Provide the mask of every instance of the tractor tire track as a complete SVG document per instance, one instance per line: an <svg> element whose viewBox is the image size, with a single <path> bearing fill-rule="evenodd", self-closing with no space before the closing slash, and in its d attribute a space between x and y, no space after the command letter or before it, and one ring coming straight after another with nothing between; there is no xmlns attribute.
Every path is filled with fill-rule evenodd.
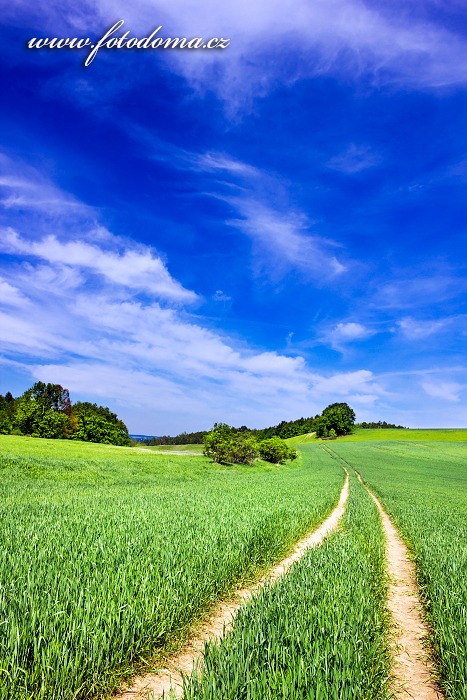
<svg viewBox="0 0 467 700"><path fill-rule="evenodd" d="M393 648L392 690L395 700L442 700L443 696L434 678L435 672L427 651L428 629L423 620L421 602L418 594L414 564L410 559L407 547L377 498L362 480L360 474L356 471L357 477L365 487L378 508L386 538L386 556L390 581L388 599L388 607L392 616L395 633Z"/></svg>
<svg viewBox="0 0 467 700"><path fill-rule="evenodd" d="M183 676L190 675L193 669L201 667L205 643L211 641L218 642L231 630L236 614L242 605L246 603L262 588L268 583L273 583L286 574L292 565L301 558L309 548L318 546L333 531L337 528L344 511L349 492L349 476L345 467L346 477L338 504L324 522L314 531L299 541L291 554L275 566L252 588L237 589L231 602L219 604L205 622L197 631L196 636L185 645L181 652L165 660L165 667L156 672L135 678L131 686L114 695L114 700L133 700L150 697L154 700L158 700L163 697L168 698L171 692L179 699L183 694Z"/></svg>

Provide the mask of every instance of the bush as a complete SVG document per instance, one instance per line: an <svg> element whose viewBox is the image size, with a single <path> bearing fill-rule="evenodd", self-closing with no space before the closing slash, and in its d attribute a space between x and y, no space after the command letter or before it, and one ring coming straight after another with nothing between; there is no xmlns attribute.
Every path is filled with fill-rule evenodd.
<svg viewBox="0 0 467 700"><path fill-rule="evenodd" d="M298 455L296 451L288 446L285 441L278 437L273 437L259 442L259 453L262 459L277 464L283 464L288 459L296 459Z"/></svg>
<svg viewBox="0 0 467 700"><path fill-rule="evenodd" d="M234 437L232 445L232 463L251 464L259 455L258 443L254 436L248 433L237 433Z"/></svg>
<svg viewBox="0 0 467 700"><path fill-rule="evenodd" d="M231 463L250 464L259 454L258 445L256 440L252 434L248 432L237 432L225 423L214 424L214 429L203 437L204 449L203 454L211 458L214 462L221 463Z"/></svg>

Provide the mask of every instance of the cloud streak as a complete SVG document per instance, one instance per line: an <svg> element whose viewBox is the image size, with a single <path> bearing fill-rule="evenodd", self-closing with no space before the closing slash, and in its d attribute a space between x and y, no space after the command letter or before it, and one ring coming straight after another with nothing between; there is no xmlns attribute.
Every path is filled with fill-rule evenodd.
<svg viewBox="0 0 467 700"><path fill-rule="evenodd" d="M0 246L0 252L25 256L31 258L35 257L54 265L64 265L79 270L83 270L100 275L108 282L149 294L175 302L195 302L198 298L195 293L186 289L171 277L160 257L154 255L150 249L144 246L124 249L120 252L101 248L84 241L62 241L52 234L40 240L31 241L21 237L15 230L9 229L4 230ZM114 245L120 242L115 238Z"/></svg>

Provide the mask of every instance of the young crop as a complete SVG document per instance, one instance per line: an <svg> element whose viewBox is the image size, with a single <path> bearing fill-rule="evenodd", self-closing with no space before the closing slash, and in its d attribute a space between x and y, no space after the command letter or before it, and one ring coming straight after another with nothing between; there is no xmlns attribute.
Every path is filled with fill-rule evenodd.
<svg viewBox="0 0 467 700"><path fill-rule="evenodd" d="M216 600L237 585L250 582L286 553L297 539L322 521L337 501L343 481L342 471L325 455L307 456L299 466L272 467L259 464L247 467L219 467L203 457L160 455L138 449L0 436L0 700L77 700L102 695L115 689L122 678L134 672L136 660L141 666L155 660L157 654L175 649L193 624Z"/></svg>
<svg viewBox="0 0 467 700"><path fill-rule="evenodd" d="M219 645L211 643L206 646L203 669L200 677L195 673L186 681L185 700L217 700L221 698L248 700L326 700L384 699L389 696L387 685L389 658L387 643L386 582L383 536L376 507L354 477L351 483L351 494L341 530L316 549L310 550L300 562L271 588L267 587L247 606L240 610L231 634ZM317 446L307 448L314 454L320 450Z"/></svg>
<svg viewBox="0 0 467 700"><path fill-rule="evenodd" d="M465 700L467 684L467 474L466 465L467 443L430 442L395 442L334 444L332 449L358 469L382 502L412 550L417 570L417 576L432 634L432 642L442 685L449 700ZM430 433L431 439L436 433L445 439L449 431L424 431Z"/></svg>

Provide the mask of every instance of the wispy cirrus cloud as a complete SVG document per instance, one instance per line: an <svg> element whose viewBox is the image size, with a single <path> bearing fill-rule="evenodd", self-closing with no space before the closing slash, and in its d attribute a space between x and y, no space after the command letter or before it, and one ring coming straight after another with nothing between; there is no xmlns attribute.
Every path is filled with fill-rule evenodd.
<svg viewBox="0 0 467 700"><path fill-rule="evenodd" d="M256 268L259 273L276 281L284 276L291 270L297 270L303 276L321 284L329 284L347 270L351 261L343 262L337 252L342 250L338 244L314 231L316 226L305 213L289 205L288 184L273 173L264 171L221 153L211 152L194 158L195 167L201 167L213 176L216 189L212 187L209 194L229 205L234 215L226 219L227 224L248 237L252 243ZM221 174L222 180L215 180Z"/></svg>
<svg viewBox="0 0 467 700"><path fill-rule="evenodd" d="M342 246L327 237L319 235L318 226L306 213L289 204L291 184L272 172L266 172L227 153L214 151L204 152L188 151L159 140L146 130L138 128L131 130L135 139L150 148L151 157L168 162L177 169L203 173L206 179L203 183L202 196L219 200L227 205L225 223L248 237L252 244L255 271L260 275L276 281L284 277L292 270L298 271L304 279L310 279L319 284L332 284L353 265L352 261L344 258Z"/></svg>
<svg viewBox="0 0 467 700"><path fill-rule="evenodd" d="M331 157L327 163L327 167L347 175L353 175L374 167L381 163L381 156L368 146L351 143L345 150Z"/></svg>
<svg viewBox="0 0 467 700"><path fill-rule="evenodd" d="M377 289L372 302L376 307L384 309L406 309L426 307L433 307L447 300L460 296L467 288L467 280L453 271L448 272L436 271L430 276L424 271L412 271L412 276L384 283Z"/></svg>
<svg viewBox="0 0 467 700"><path fill-rule="evenodd" d="M433 398L449 402L460 402L460 392L464 390L466 386L456 382L448 381L426 381L421 383L421 386L427 395Z"/></svg>
<svg viewBox="0 0 467 700"><path fill-rule="evenodd" d="M66 214L70 216L93 217L93 212L92 208L84 204L71 195L55 185L44 173L23 161L9 157L6 153L0 151L0 207L12 214L16 210L21 210L37 211L51 216L59 214Z"/></svg>
<svg viewBox="0 0 467 700"><path fill-rule="evenodd" d="M361 323L350 321L352 322L341 322L329 329L322 337L322 341L328 344L336 350L343 352L349 343L365 340L375 334L375 332Z"/></svg>
<svg viewBox="0 0 467 700"><path fill-rule="evenodd" d="M113 235L95 221L96 216L76 201L73 236L67 235L68 208L64 207L54 233L44 233L51 225L43 199L37 198L33 215L31 207L21 221L21 231L11 226L0 231L0 350L3 366L21 370L32 378L58 382L88 398L119 404L123 418L140 421L134 429L150 432L172 432L205 427L219 419L259 426L294 416L298 402L309 415L320 411L325 400L348 395L350 390L361 396L369 395L377 383L370 373L329 377L311 371L304 358L254 347L210 329L201 316L195 322L183 309L184 305L200 300L196 292L187 289L169 274L165 261L150 247ZM279 255L285 256L287 246L291 248L285 268L297 267L299 258L307 258L311 244L302 219L287 229L285 222L263 207L261 217L275 239L262 241L265 246L280 248ZM243 198L246 183L261 175L241 162L212 155L198 159L198 167L230 177ZM67 202L67 195L44 178L46 185L59 202ZM258 211L241 209L241 201L234 205L251 224ZM230 298L219 290L214 298L225 303ZM30 171L29 180L36 180L36 172Z"/></svg>
<svg viewBox="0 0 467 700"><path fill-rule="evenodd" d="M436 334L447 328L455 320L452 318L444 318L433 320L418 320L411 317L407 317L400 319L397 323L397 328L408 340L419 341Z"/></svg>
<svg viewBox="0 0 467 700"><path fill-rule="evenodd" d="M391 11L391 6L372 6L359 0L314 0L261 1L254 4L241 0L220 4L210 0L195 3L184 0L176 0L163 7L150 0L138 0L130 6L122 0L96 0L91 4L77 6L75 2L67 2L58 9L43 0L33 4L27 0L21 0L5 9L5 20L16 23L26 20L49 32L79 31L96 39L117 19L124 18L132 36L146 37L155 26L162 25L164 36L200 36L205 38L223 36L231 39L231 45L225 51L164 51L154 52L172 71L181 75L199 91L213 90L237 112L281 84L290 86L302 78L331 75L355 80L365 78L371 83L399 85L430 89L464 83L467 79L466 40L462 33L442 26L428 12L417 14L417 6L404 7L404 11Z"/></svg>
<svg viewBox="0 0 467 700"><path fill-rule="evenodd" d="M125 247L120 252L117 247L123 246L120 240L109 237L109 242L113 243L113 249L105 249L85 241L63 241L52 235L32 241L22 237L12 229L3 230L0 245L0 252L40 259L52 264L65 265L76 270L84 269L101 276L111 283L171 300L173 302L193 302L199 298L195 293L186 289L171 277L161 258L156 255L146 246Z"/></svg>
<svg viewBox="0 0 467 700"><path fill-rule="evenodd" d="M335 243L312 233L312 224L303 213L293 211L280 211L246 194L234 197L228 197L224 199L237 210L238 218L231 218L227 223L248 236L253 244L253 249L260 271L275 280L286 275L290 269L298 270L303 276L311 278L318 284L332 284L332 281L347 270L347 266L340 261L333 251L338 247Z"/></svg>

